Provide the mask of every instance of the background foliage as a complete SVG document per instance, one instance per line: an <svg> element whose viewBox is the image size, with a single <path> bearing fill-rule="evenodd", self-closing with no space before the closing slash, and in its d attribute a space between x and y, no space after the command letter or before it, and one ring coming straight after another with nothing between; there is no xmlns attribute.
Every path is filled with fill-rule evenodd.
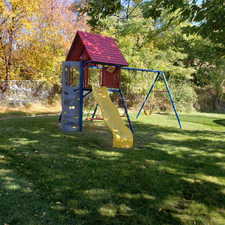
<svg viewBox="0 0 225 225"><path fill-rule="evenodd" d="M208 103L204 106L201 99L208 98L205 90L210 90L210 100L214 103L209 105L210 111L224 111L225 70L224 15L224 2L219 0L190 1L184 0L179 1L153 0L146 1L140 0L107 1L99 0L79 0L66 2L62 0L39 0L32 4L27 0L12 0L8 1L0 0L0 80L40 80L52 85L58 90L60 85L60 66L63 61L77 29L84 30L111 36L117 39L118 43L130 66L142 68L151 68L165 71L180 111L191 111L194 107L199 110L206 110ZM153 79L153 75L139 72L122 72L122 85L130 106L138 106ZM162 97L156 94L152 97L152 101L159 104ZM156 90L163 90L163 85L159 82ZM7 85L1 86L2 93L7 89Z"/></svg>

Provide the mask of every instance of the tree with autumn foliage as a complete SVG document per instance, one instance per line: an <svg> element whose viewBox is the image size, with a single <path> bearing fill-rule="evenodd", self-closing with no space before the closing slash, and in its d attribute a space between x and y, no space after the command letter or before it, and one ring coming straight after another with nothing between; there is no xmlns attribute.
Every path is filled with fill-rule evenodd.
<svg viewBox="0 0 225 225"><path fill-rule="evenodd" d="M33 22L31 18L38 9L38 0L31 6L28 0L19 0L5 1L1 0L0 5L0 65L1 73L0 78L7 81L14 78L16 73L16 69L17 53L19 51L21 44L20 40L22 35L29 32Z"/></svg>
<svg viewBox="0 0 225 225"><path fill-rule="evenodd" d="M60 80L60 74L61 62L64 61L66 53L74 36L76 29L81 26L85 27L83 19L78 21L78 17L70 10L70 5L65 5L64 1L58 0L38 0L32 3L28 0L15 0L5 1L1 0L0 7L0 61L0 80L8 81L9 80L40 80L45 81L51 84L58 84ZM7 88L7 85L2 86L2 91Z"/></svg>

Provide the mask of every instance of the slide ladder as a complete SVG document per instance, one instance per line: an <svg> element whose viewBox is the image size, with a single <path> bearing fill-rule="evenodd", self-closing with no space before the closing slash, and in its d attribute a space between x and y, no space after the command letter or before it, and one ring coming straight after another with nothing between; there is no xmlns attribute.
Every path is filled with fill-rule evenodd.
<svg viewBox="0 0 225 225"><path fill-rule="evenodd" d="M109 128L112 132L113 136L113 147L120 148L129 148L133 147L133 135L129 128L125 125L124 121L122 120L116 107L112 102L109 96L108 91L106 87L99 87L101 88L97 88L93 89L93 93L95 100L100 107L103 118Z"/></svg>

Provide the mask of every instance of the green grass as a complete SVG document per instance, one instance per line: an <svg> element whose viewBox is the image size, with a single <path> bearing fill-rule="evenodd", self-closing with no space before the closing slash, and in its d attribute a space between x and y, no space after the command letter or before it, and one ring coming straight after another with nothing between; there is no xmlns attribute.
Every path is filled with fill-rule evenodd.
<svg viewBox="0 0 225 225"><path fill-rule="evenodd" d="M31 114L29 114L24 112L16 111L10 111L12 112L8 112L6 113L0 112L0 119L9 118L7 117L12 117L27 116Z"/></svg>
<svg viewBox="0 0 225 225"><path fill-rule="evenodd" d="M0 224L19 225L134 225L225 225L225 115L213 114L198 114L196 115L182 115L184 129L177 128L177 123L173 116L158 115L146 116L135 122L135 147L131 149L115 149L111 147L112 142L111 135L102 122L87 123L84 133L64 134L58 129L57 117L31 118L17 118L0 121Z"/></svg>
<svg viewBox="0 0 225 225"><path fill-rule="evenodd" d="M0 112L0 120L11 118L26 117L31 116L29 117L43 115L55 115L60 113L54 112L55 113L49 112L41 112L43 111L39 112L38 111L36 112L30 112L14 111L10 111L5 113L4 112Z"/></svg>

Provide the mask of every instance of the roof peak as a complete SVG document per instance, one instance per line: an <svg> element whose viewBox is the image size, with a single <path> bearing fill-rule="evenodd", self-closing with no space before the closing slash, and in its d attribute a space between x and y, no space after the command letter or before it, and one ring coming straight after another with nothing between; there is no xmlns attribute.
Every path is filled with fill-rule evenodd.
<svg viewBox="0 0 225 225"><path fill-rule="evenodd" d="M89 32L80 30L77 30L77 33L84 33L88 35L94 35L102 37L117 40L115 38L111 37L98 33Z"/></svg>
<svg viewBox="0 0 225 225"><path fill-rule="evenodd" d="M106 36L99 34L91 33L84 31L82 31L78 30L72 45L70 49L66 60L69 61L92 60L91 61L102 63L118 65L123 66L127 66L128 64L121 52L116 42L116 39Z"/></svg>

